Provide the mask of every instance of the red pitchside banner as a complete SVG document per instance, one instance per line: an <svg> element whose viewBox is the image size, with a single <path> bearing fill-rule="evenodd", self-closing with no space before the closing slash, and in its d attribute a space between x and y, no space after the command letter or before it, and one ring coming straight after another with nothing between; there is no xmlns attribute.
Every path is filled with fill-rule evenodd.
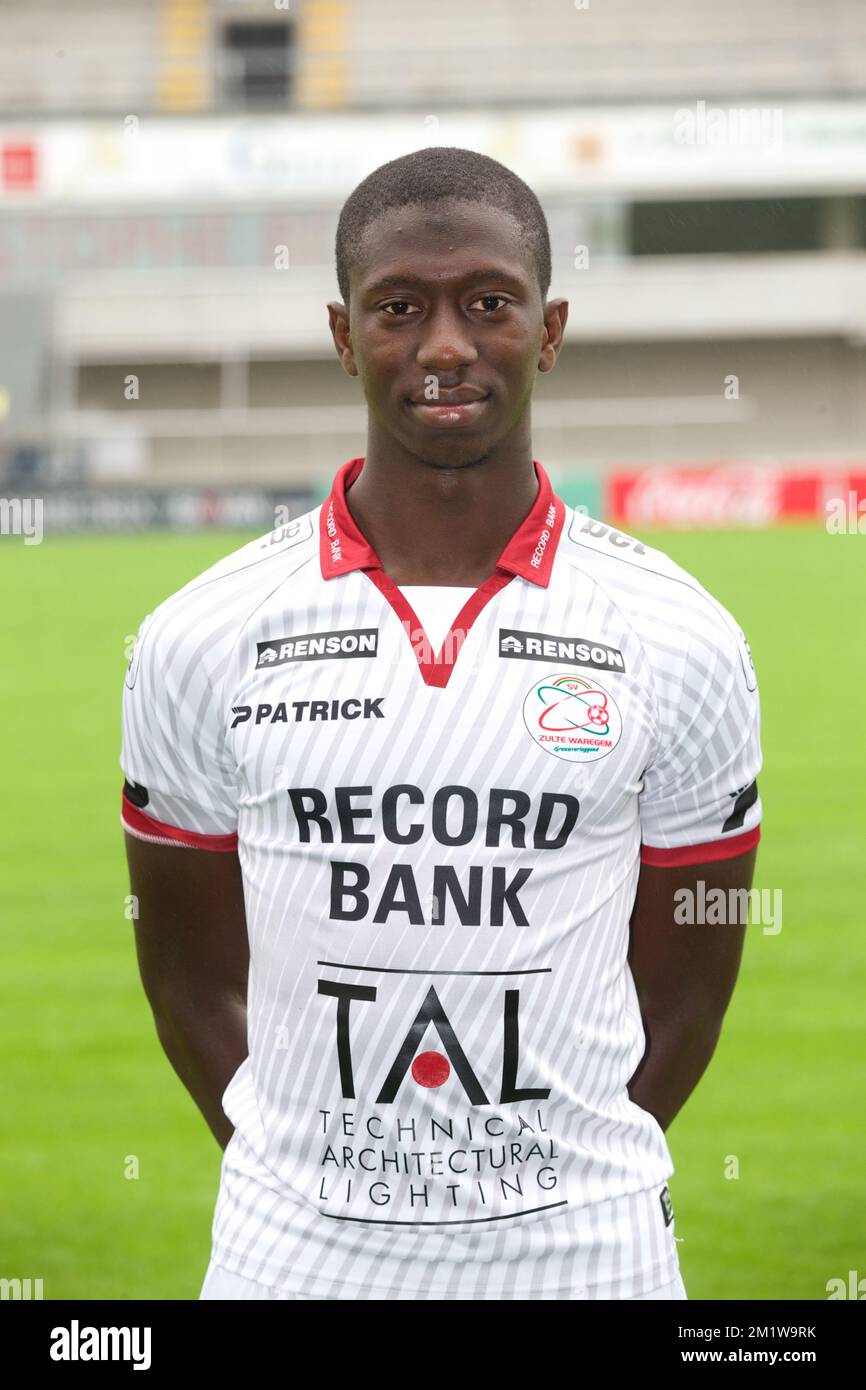
<svg viewBox="0 0 866 1390"><path fill-rule="evenodd" d="M833 509L843 506L856 512L859 499L866 499L866 464L829 466L813 471L768 465L729 465L705 468L648 468L641 471L614 473L607 478L605 516L626 529L652 525L671 527L768 526L787 520L813 520L825 522Z"/></svg>

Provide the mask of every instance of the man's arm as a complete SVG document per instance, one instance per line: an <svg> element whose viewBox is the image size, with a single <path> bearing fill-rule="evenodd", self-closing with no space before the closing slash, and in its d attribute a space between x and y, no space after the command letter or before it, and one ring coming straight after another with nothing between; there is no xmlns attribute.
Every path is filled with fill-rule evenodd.
<svg viewBox="0 0 866 1390"><path fill-rule="evenodd" d="M629 961L636 986L647 1039L646 1052L629 1084L630 1099L655 1116L664 1131L669 1126L707 1068L720 1036L723 1018L734 988L740 964L746 924L737 922L725 925L679 924L674 920L677 890L690 889L698 902L698 882L703 881L706 893L715 888L727 889L750 889L758 846L744 854L716 863L684 867L641 867L631 927Z"/></svg>
<svg viewBox="0 0 866 1390"><path fill-rule="evenodd" d="M237 852L220 852L151 843L125 833L131 890L137 896L136 945L141 976L162 1046L177 1073L197 1103L222 1149L226 1147L234 1128L222 1110L221 1096L248 1052L246 1002L249 953L242 879Z"/></svg>

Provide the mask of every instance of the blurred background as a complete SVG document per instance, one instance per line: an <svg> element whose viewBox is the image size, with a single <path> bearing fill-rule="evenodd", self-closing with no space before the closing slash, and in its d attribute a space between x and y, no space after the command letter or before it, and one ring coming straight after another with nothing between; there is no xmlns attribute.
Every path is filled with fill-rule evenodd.
<svg viewBox="0 0 866 1390"><path fill-rule="evenodd" d="M361 178L386 160L427 145L463 145L494 156L530 182L548 214L553 246L553 295L570 299L566 344L555 372L537 380L533 449L566 500L667 550L736 614L752 643L764 701L764 829L757 884L785 892L785 925L775 934L751 927L742 974L716 1059L670 1133L681 1262L691 1298L827 1298L827 1281L866 1267L862 1158L863 836L866 492L866 9L859 0L655 0L507 0L398 7L386 0L0 0L0 641L0 716L4 720L1 1041L12 1102L0 1108L0 1277L41 1280L45 1298L196 1298L207 1257L220 1154L157 1045L136 970L118 814L120 692L131 639L146 611L212 562L273 526L275 505L296 515L322 500L339 465L364 451L364 400L336 362L324 305L338 296L332 249L339 206ZM42 532L27 534L28 507L39 502Z"/></svg>
<svg viewBox="0 0 866 1390"><path fill-rule="evenodd" d="M661 0L657 3L492 0L472 9L454 1L396 11L389 0L73 0L2 0L0 74L0 484L7 495L41 489L48 528L268 523L272 490L317 496L363 437L364 412L358 386L337 369L324 304L337 296L332 244L341 201L371 169L429 143L468 146L501 160L532 184L549 216L555 264L551 293L571 300L566 346L555 373L539 381L534 416L536 450L571 501L637 521L760 522L824 508L818 474L837 492L864 457L866 419L866 10L858 0L767 0L757 9L747 0Z"/></svg>

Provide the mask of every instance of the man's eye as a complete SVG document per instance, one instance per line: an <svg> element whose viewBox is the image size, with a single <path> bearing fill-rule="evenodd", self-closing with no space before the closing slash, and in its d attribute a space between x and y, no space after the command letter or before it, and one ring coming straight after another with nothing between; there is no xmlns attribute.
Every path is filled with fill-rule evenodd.
<svg viewBox="0 0 866 1390"><path fill-rule="evenodd" d="M406 301L394 301L381 307L386 312L393 310L412 310L413 306ZM405 317L409 315L399 312L389 315L395 317Z"/></svg>
<svg viewBox="0 0 866 1390"><path fill-rule="evenodd" d="M508 302L505 297L500 295L488 294L477 299L474 303L479 304L483 304L488 312L494 312L502 305Z"/></svg>

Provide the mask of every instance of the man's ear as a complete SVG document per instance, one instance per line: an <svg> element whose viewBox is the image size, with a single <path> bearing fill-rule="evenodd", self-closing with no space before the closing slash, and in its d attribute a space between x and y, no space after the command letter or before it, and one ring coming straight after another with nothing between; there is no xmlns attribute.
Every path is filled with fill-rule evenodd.
<svg viewBox="0 0 866 1390"><path fill-rule="evenodd" d="M563 298L545 301L543 313L544 321L544 331L537 369L542 372L550 371L555 364L563 345L565 328L568 316L568 301Z"/></svg>
<svg viewBox="0 0 866 1390"><path fill-rule="evenodd" d="M351 343L351 335L349 325L349 309L340 301L332 301L327 304L330 329L340 363L347 374L354 377L358 375Z"/></svg>

